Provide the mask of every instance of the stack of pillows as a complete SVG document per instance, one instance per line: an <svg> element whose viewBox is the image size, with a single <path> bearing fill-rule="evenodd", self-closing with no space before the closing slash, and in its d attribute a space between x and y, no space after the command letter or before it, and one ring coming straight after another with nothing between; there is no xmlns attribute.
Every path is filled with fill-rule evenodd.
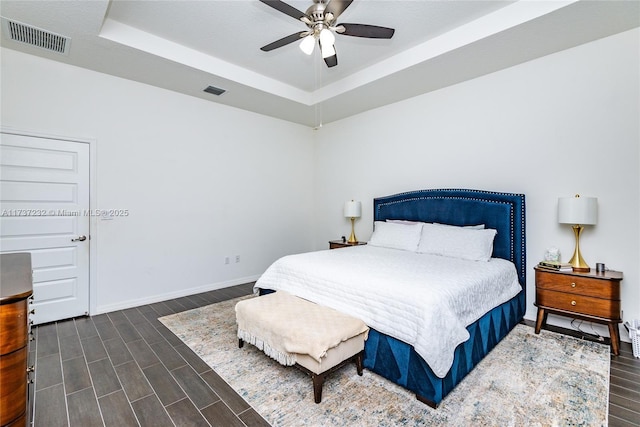
<svg viewBox="0 0 640 427"><path fill-rule="evenodd" d="M386 221L374 221L374 231L368 243L369 245L403 250L427 254L437 255L476 261L490 261L493 250L493 242L497 231L493 229L485 229L484 224L463 227L433 223L416 222L399 220L390 220Z"/></svg>

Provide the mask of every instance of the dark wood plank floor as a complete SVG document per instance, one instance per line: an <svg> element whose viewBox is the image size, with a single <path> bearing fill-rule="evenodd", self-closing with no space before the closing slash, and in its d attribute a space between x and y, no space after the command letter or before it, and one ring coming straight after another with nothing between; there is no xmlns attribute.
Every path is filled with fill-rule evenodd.
<svg viewBox="0 0 640 427"><path fill-rule="evenodd" d="M166 315L250 294L253 283L237 286L96 316L72 319L34 327L36 339L31 347L30 362L36 365L34 389L35 401L33 420L36 427L79 426L267 426L266 422L208 366L157 319ZM620 356L612 356L609 416L609 426L640 426L640 359L633 358L630 344L623 342Z"/></svg>
<svg viewBox="0 0 640 427"><path fill-rule="evenodd" d="M619 356L612 356L610 372L609 415L609 427L636 426L640 426L640 358L633 358L632 348L629 343L623 342Z"/></svg>
<svg viewBox="0 0 640 427"><path fill-rule="evenodd" d="M31 357L35 362L35 401L33 419L36 427L79 426L269 426L259 415L206 364L157 319L162 316L250 294L253 283L95 316L72 319L35 327L36 340L31 349Z"/></svg>

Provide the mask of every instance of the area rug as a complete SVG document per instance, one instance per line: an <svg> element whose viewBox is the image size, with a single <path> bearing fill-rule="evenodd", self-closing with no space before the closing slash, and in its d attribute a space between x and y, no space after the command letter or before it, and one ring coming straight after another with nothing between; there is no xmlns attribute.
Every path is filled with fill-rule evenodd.
<svg viewBox="0 0 640 427"><path fill-rule="evenodd" d="M250 344L238 349L234 305L243 297L164 317L160 320L208 364L261 415L274 426L567 426L607 426L610 355L608 346L546 331L536 335L531 327L519 325L443 400L436 410L417 401L414 394L365 369L363 377L358 376L354 364L348 364L328 377L324 385L321 404L314 404L311 379L295 367L283 367Z"/></svg>

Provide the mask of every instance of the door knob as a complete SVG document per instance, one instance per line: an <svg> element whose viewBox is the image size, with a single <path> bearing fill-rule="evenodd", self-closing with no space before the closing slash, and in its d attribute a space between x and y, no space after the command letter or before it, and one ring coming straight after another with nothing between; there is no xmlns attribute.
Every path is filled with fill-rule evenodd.
<svg viewBox="0 0 640 427"><path fill-rule="evenodd" d="M76 238L71 239L72 242L79 241L84 241L88 238L87 237L83 235L81 236L80 236Z"/></svg>

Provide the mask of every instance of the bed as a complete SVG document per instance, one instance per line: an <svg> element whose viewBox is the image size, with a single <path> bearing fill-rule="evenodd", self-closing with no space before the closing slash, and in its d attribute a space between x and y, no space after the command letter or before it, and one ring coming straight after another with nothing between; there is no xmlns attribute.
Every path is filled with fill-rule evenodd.
<svg viewBox="0 0 640 427"><path fill-rule="evenodd" d="M377 247L371 243L381 235L375 231L370 245L284 257L274 263L256 283L256 291L262 293L282 289L314 302L359 315L371 328L365 347L364 367L415 393L419 400L434 407L494 348L523 317L526 305L525 296L525 210L524 195L465 189L438 189L414 191L373 199L375 225L400 223L408 226L384 225L390 227L413 229L413 223L436 223L441 231L440 224L457 226L454 231L466 226L484 227L483 234L496 229L486 264L455 260L445 257ZM376 291L358 290L354 277L364 277L363 271L377 269L363 260L383 265L386 252L397 271L396 259L407 264L411 271L407 280L419 281L421 277L411 278L416 270L439 270L433 259L439 258L442 264L451 263L454 271L476 271L468 266L484 264L507 270L509 291L495 292L479 287L479 295L499 294L499 303L488 301L484 308L472 307L476 313L467 313L468 309L461 310L468 320L461 320L464 336L459 332L437 333L438 324L429 329L427 325L449 319L447 311L438 311L441 305L457 310L458 302L464 295L455 296L455 287L449 284L442 293L454 295L451 304L434 304L429 295L439 293L433 289L418 296L405 292L407 288L387 271L379 270L362 286L372 286ZM344 266L344 270L335 270L345 283L333 289L326 287L332 279L322 278L324 269L304 270L305 262L323 258L328 270ZM380 308L390 311L381 317L394 316L401 329L389 329L388 324L380 320ZM449 346L444 353L445 363L430 354L430 348L438 348L440 341ZM385 281L393 284L393 295L385 294L383 289ZM454 285L463 276L451 278ZM483 282L495 280L490 275ZM360 311L368 307L370 312Z"/></svg>

